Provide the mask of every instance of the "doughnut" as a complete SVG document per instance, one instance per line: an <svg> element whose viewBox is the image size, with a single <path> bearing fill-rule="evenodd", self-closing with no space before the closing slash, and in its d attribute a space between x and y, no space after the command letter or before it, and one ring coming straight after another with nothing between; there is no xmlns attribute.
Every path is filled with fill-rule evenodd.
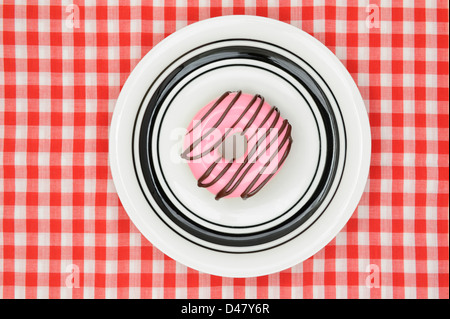
<svg viewBox="0 0 450 319"><path fill-rule="evenodd" d="M187 128L187 132L184 138L181 157L186 160L197 182L198 187L205 188L215 195L215 199L235 197L246 199L255 195L277 174L284 163L291 149L292 141L291 132L292 128L288 121L282 118L278 109L269 105L261 95L246 94L241 91L233 92L227 91L198 111Z"/></svg>

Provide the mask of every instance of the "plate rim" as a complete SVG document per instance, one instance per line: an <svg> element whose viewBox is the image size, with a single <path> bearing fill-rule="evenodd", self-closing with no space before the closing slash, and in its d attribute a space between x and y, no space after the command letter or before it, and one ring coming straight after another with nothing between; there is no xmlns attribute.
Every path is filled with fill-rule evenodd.
<svg viewBox="0 0 450 319"><path fill-rule="evenodd" d="M206 19L187 26L168 36L152 48L141 60L131 73L123 86L116 103L111 122L109 138L109 158L111 173L115 188L125 210L139 231L157 248L170 257L192 268L215 275L235 277L249 277L273 273L290 267L308 258L329 243L338 233L352 215L363 193L367 180L369 172L371 152L370 124L365 106L356 84L344 66L333 53L315 38L295 26L274 19L252 16L242 16L226 16ZM125 106L129 98L129 93L133 91L133 86L142 74L142 70L151 59L163 53L165 44L170 41L174 41L189 32L195 31L211 24L244 23L253 27L262 23L267 27L271 26L283 28L287 31L294 33L302 40L310 42L331 60L346 83L356 106L362 134L361 138L364 142L359 153L361 159L359 167L359 177L355 183L351 198L347 200L346 209L333 225L328 225L328 233L320 235L318 240L301 254L288 258L273 265L256 266L251 269L241 269L234 267L215 267L208 263L188 258L166 243L160 232L152 233L142 224L144 221L134 206L124 183L124 173L119 164L121 155L118 136L118 130Z"/></svg>

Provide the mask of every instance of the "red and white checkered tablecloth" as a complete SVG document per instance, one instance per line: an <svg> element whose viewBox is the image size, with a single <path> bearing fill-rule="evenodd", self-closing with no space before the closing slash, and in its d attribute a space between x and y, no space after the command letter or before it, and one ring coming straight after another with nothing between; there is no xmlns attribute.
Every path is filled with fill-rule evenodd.
<svg viewBox="0 0 450 319"><path fill-rule="evenodd" d="M21 1L2 1L0 11L0 298L449 298L449 78L449 10L447 1L315 1L307 0L275 1L270 0L114 1ZM166 36L187 25L211 17L232 14L259 15L281 20L302 29L317 38L337 55L348 69L361 91L371 121L373 150L369 180L359 205L348 223L332 242L308 260L282 272L262 277L241 279L226 278L200 273L172 260L150 244L133 225L118 199L108 166L108 131L116 100L122 86L135 65L152 47Z"/></svg>

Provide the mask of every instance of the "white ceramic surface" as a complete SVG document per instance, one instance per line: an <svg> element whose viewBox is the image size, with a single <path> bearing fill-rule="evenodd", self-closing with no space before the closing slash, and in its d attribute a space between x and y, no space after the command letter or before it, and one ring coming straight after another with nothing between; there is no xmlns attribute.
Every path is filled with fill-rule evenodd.
<svg viewBox="0 0 450 319"><path fill-rule="evenodd" d="M322 248L335 237L351 216L357 205L364 189L369 169L371 147L369 122L363 101L357 88L350 75L334 54L318 41L299 29L276 20L250 16L229 16L205 20L181 29L160 42L143 58L130 75L123 88L117 101L113 116L110 133L110 162L112 174L118 194L125 209L136 226L149 241L170 257L197 270L221 276L244 277L263 275L283 270L305 260ZM193 50L211 43L238 38L243 43L249 40L260 40L290 51L313 67L325 81L338 103L346 138L345 158L341 179L333 185L336 189L320 216L315 216L292 234L289 241L280 240L278 245L261 245L262 251L246 253L238 249L227 252L216 251L204 247L220 248L208 244L187 234L181 236L172 230L177 226L167 227L171 220L163 221L160 214L150 206L139 185L139 177L134 172L133 152L137 153L137 146L133 144L134 124L143 116L139 109L142 100L149 99L152 93L148 89L159 75L170 71L167 66ZM164 187L172 191L171 200L182 210L184 205L196 214L188 216L209 227L221 230L222 226L248 226L261 224L275 218L293 204L311 181L311 171L321 156L318 151L319 147L319 132L324 130L323 126L312 125L315 111L305 107L308 94L303 101L292 87L272 73L251 67L261 62L247 62L250 65L228 67L209 72L207 76L197 76L195 80L185 79L186 85L181 81L179 93L167 107L164 119L160 121L160 138L152 137L152 150L161 157L160 175L164 175L167 183ZM263 95L270 104L278 106L282 115L292 123L294 142L292 152L277 176L267 184L260 193L245 201L238 198L215 201L207 190L198 188L187 164L178 158L183 131L199 108L225 91L239 89ZM257 231L267 226L252 227L252 231Z"/></svg>

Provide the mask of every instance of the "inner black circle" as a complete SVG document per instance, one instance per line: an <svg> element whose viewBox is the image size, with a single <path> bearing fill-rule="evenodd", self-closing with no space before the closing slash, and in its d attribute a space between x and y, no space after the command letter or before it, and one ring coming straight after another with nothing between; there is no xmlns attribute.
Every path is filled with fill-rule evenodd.
<svg viewBox="0 0 450 319"><path fill-rule="evenodd" d="M209 50L194 57L181 64L164 79L155 91L145 109L139 134L139 158L144 179L153 199L170 220L187 232L200 239L219 245L241 247L264 244L285 236L300 226L320 207L330 190L336 175L339 159L339 134L336 119L331 105L327 97L316 81L301 67L287 58L277 53L261 48L249 46L230 46ZM329 173L322 176L315 191L309 200L293 216L281 223L271 228L258 232L247 234L243 233L235 234L219 232L205 227L189 219L181 212L177 208L166 195L156 175L151 148L151 137L159 109L174 87L188 74L208 64L226 59L248 59L260 61L276 67L289 74L305 87L317 106L324 123L328 148L326 155L324 171Z"/></svg>
<svg viewBox="0 0 450 319"><path fill-rule="evenodd" d="M288 84L303 98L313 114L320 141L319 152L319 160L316 166L313 177L304 193L298 197L297 201L288 209L272 219L262 222L244 226L234 226L226 225L206 219L190 209L180 200L172 190L162 170L160 170L162 179L161 181L165 186L171 195L176 199L178 204L182 206L187 211L194 216L205 222L209 225L237 229L242 229L247 228L249 234L255 226L256 227L271 223L278 219L281 219L285 214L289 214L293 209L304 197L309 192L312 185L318 176L319 167L321 159L321 153L326 152L322 147L322 137L316 115L313 110L311 105L297 86L290 82L282 75L272 70L260 65L246 64L239 60L239 63L228 60L229 62L210 68L206 67L206 70L198 74L191 78L181 87L177 86L177 91L173 94L171 94L171 99L164 101L165 108L161 116L157 124L159 127L157 130L156 140L159 140L161 136L161 122L163 122L166 114L175 98L186 86L199 77L204 76L210 72L220 69L236 66L244 66L248 68L255 68L275 75ZM161 169L161 158L159 148L156 151L156 162ZM142 106L144 100L147 95L145 95L141 104ZM156 131L156 127L155 127L153 135ZM152 139L156 138L154 134ZM322 170L321 174L325 173ZM188 215L187 218L191 219Z"/></svg>

